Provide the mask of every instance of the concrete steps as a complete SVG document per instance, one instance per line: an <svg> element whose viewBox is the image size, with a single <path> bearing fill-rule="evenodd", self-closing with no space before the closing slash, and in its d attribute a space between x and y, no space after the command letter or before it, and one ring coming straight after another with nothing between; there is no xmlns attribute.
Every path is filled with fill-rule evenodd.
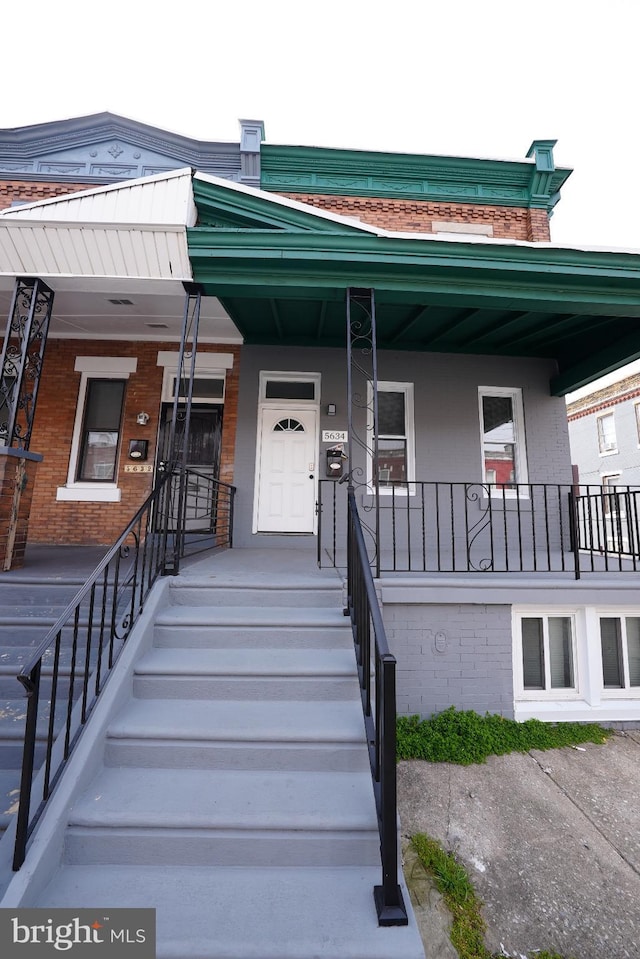
<svg viewBox="0 0 640 959"><path fill-rule="evenodd" d="M39 904L52 908L73 905L104 903L144 908L161 901L165 904L157 913L157 959L340 959L424 959L424 952L414 925L402 928L379 928L371 890L379 880L379 867L238 867L176 866L170 871L175 896L166 897L167 874L151 866L68 866L62 871Z"/></svg>
<svg viewBox="0 0 640 959"><path fill-rule="evenodd" d="M159 958L317 959L424 959L417 927L379 929L372 890L380 880L379 835L353 646L338 581L301 582L243 583L181 575L170 582L170 604L154 619L153 644L136 660L130 680L132 694L108 723L101 769L72 804L65 829L62 863L34 904L47 907L107 904L111 907L139 904L157 909Z"/></svg>

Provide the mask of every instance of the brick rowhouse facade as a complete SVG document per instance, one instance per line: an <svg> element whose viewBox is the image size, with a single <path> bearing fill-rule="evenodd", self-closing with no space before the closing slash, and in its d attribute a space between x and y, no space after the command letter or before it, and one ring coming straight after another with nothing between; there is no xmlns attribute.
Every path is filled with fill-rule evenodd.
<svg viewBox="0 0 640 959"><path fill-rule="evenodd" d="M326 211L350 217L356 217L369 224L392 231L433 233L433 222L452 223L492 226L492 237L513 240L542 242L550 240L549 221L546 211L521 207L515 207L457 204L398 199L282 193L289 198Z"/></svg>
<svg viewBox="0 0 640 959"><path fill-rule="evenodd" d="M13 566L21 564L29 525L29 540L36 543L103 544L112 543L150 492L154 474L125 472L128 442L132 437L149 440L147 464L155 461L160 416L163 369L157 365L157 351L176 349L176 343L50 339L47 346L30 448L43 457L17 461L13 453L0 464L3 485L0 503L0 528L11 530L2 542L14 550ZM56 500L57 489L67 483L81 374L74 369L76 356L137 357L137 369L127 380L116 484L121 491L120 503ZM355 218L390 231L430 233L445 231L451 223L485 228L480 232L497 238L521 241L549 241L549 220L546 210L521 207L392 198L289 193L283 190L281 195L321 210ZM199 350L233 353L233 367L226 372L220 469L219 477L223 482L233 483L238 404L240 346L200 345ZM30 203L88 190L101 183L76 183L60 180L30 180L26 177L0 179L0 210L17 202ZM136 425L135 414L143 409L151 414L146 426Z"/></svg>
<svg viewBox="0 0 640 959"><path fill-rule="evenodd" d="M34 451L47 449L40 465L33 498L29 535L30 542L80 544L103 544L113 542L152 489L153 473L125 473L127 444L130 438L147 439L149 443L148 463L154 464L159 424L163 369L156 364L158 351L176 349L176 343L119 343L112 341L53 340L48 341L31 446ZM56 501L56 489L66 484L81 374L74 370L75 358L81 355L137 358L137 370L129 376L124 400L122 438L116 482L122 493L120 503ZM233 369L227 369L223 418L220 480L232 484L236 425L240 347L236 346L202 345L198 351L234 353ZM150 412L149 422L143 426L136 424L136 415L141 409ZM51 436L56 436L57 443L51 444Z"/></svg>

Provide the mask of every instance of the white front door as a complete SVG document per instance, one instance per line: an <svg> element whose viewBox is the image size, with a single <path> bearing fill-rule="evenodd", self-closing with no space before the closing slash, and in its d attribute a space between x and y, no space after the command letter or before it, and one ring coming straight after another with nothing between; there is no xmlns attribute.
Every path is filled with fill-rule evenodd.
<svg viewBox="0 0 640 959"><path fill-rule="evenodd" d="M283 409L263 408L261 414L261 434L259 454L257 532L310 533L314 532L316 490L317 486L317 409Z"/></svg>

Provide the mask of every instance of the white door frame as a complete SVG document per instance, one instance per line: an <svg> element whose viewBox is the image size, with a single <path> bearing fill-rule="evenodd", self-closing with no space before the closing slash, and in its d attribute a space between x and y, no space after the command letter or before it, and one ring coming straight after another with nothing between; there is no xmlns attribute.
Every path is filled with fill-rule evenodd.
<svg viewBox="0 0 640 959"><path fill-rule="evenodd" d="M260 375L255 454L254 497L252 529L253 534L258 533L259 500L261 470L262 430L263 410L267 408L282 410L284 415L295 416L296 410L300 412L311 409L316 411L316 435L314 445L315 464L313 485L314 501L317 502L319 473L319 437L320 415L321 373L294 371L274 371L260 370ZM278 398L266 399L266 389L268 381L293 382L309 382L314 384L314 400L291 400ZM317 515L314 511L313 524L312 536L317 534ZM298 535L283 532L279 535Z"/></svg>

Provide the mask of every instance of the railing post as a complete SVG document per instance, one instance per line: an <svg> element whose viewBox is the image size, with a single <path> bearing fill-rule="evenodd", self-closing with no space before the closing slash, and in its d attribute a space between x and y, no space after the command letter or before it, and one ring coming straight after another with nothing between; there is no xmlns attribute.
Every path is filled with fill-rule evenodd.
<svg viewBox="0 0 640 959"><path fill-rule="evenodd" d="M24 862L26 854L26 846L29 835L29 830L31 799L34 764L36 732L41 668L41 661L37 661L28 678L23 676L22 681L27 693L27 710L20 789L19 804L17 818L13 865L13 870L18 871Z"/></svg>
<svg viewBox="0 0 640 959"><path fill-rule="evenodd" d="M381 655L379 665L382 675L381 687L383 691L381 709L382 729L381 744L380 785L382 805L381 830L382 874L382 884L374 887L374 896L380 926L407 925L407 914L398 880L397 790L395 760L396 754L396 708L395 685L395 659L391 654Z"/></svg>
<svg viewBox="0 0 640 959"><path fill-rule="evenodd" d="M579 544L579 531L578 526L579 524L577 499L573 488L570 488L568 494L569 523L570 535L570 544L572 549L574 562L574 572L576 580L581 578Z"/></svg>

